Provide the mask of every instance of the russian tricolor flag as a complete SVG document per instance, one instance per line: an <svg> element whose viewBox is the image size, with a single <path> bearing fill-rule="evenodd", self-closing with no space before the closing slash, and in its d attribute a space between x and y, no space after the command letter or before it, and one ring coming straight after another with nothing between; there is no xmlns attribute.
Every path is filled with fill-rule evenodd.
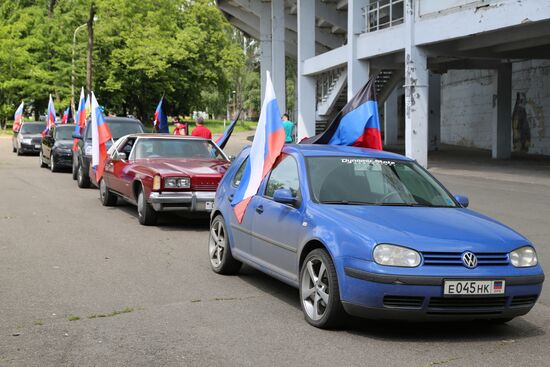
<svg viewBox="0 0 550 367"><path fill-rule="evenodd" d="M91 92L91 121L92 127L91 131L92 143L92 166L96 174L96 180L98 184L104 172L104 168L107 155L106 142L112 139L112 136L109 128L107 124L93 92Z"/></svg>
<svg viewBox="0 0 550 367"><path fill-rule="evenodd" d="M69 106L64 112L63 117L62 115L61 123L63 124L67 124L69 121L71 117L71 107Z"/></svg>
<svg viewBox="0 0 550 367"><path fill-rule="evenodd" d="M354 146L382 150L382 144L378 108L378 104L376 98L375 77L372 77L367 83L344 107L338 114L323 133L317 135L303 141L303 143L312 144L324 144Z"/></svg>
<svg viewBox="0 0 550 367"><path fill-rule="evenodd" d="M226 129L224 132L215 142L221 149L225 149L224 148L232 133L240 116L241 111L239 109L239 111L236 117Z"/></svg>
<svg viewBox="0 0 550 367"><path fill-rule="evenodd" d="M270 170L281 151L284 145L285 139L285 134L273 86L271 80L269 70L267 73L265 97L263 103L256 131L244 172L240 184L235 193L231 203L235 214L240 224L242 220L249 202L257 192L262 180Z"/></svg>
<svg viewBox="0 0 550 367"><path fill-rule="evenodd" d="M82 135L86 124L87 110L87 105L85 97L84 88L82 87L77 111L75 121L75 126L74 133L78 135ZM73 151L77 152L78 139L73 139Z"/></svg>
<svg viewBox="0 0 550 367"><path fill-rule="evenodd" d="M43 137L48 133L51 127L53 127L56 122L56 114L53 100L51 95L50 93L49 99L47 116L46 121L46 127L42 134Z"/></svg>
<svg viewBox="0 0 550 367"><path fill-rule="evenodd" d="M19 129L23 119L23 115L24 103L23 100L15 112L14 117L14 122L12 128L13 131L15 132L19 131Z"/></svg>
<svg viewBox="0 0 550 367"><path fill-rule="evenodd" d="M154 116L154 126L158 127L158 131L161 133L169 133L168 122L167 117L164 111L163 104L164 95L159 102L156 109Z"/></svg>

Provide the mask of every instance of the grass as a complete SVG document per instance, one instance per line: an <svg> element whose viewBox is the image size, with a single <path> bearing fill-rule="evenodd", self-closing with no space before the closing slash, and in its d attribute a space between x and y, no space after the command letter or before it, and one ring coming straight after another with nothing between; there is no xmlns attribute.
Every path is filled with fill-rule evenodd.
<svg viewBox="0 0 550 367"><path fill-rule="evenodd" d="M41 326L43 325L43 321L41 320L35 320L33 323L34 325Z"/></svg>
<svg viewBox="0 0 550 367"><path fill-rule="evenodd" d="M80 317L75 315L72 315L68 317L68 320L71 321L77 321L81 319Z"/></svg>
<svg viewBox="0 0 550 367"><path fill-rule="evenodd" d="M114 310L113 312L106 314L93 314L89 316L88 315L88 319L102 318L107 317L111 317L126 313L129 313L134 311L134 309L129 307L127 307L121 310Z"/></svg>

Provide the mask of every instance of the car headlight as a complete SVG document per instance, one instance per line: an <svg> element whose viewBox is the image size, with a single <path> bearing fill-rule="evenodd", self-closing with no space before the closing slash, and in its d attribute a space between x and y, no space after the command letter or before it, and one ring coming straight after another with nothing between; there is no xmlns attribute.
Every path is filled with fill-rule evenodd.
<svg viewBox="0 0 550 367"><path fill-rule="evenodd" d="M164 179L164 188L171 189L186 188L190 188L190 178L188 177L170 177Z"/></svg>
<svg viewBox="0 0 550 367"><path fill-rule="evenodd" d="M376 263L382 265L404 267L415 267L419 265L421 261L420 255L417 251L407 248L399 246L387 244L380 244L375 247L373 253L373 257Z"/></svg>
<svg viewBox="0 0 550 367"><path fill-rule="evenodd" d="M89 145L85 147L85 155L92 155L92 147L93 146Z"/></svg>
<svg viewBox="0 0 550 367"><path fill-rule="evenodd" d="M513 266L518 267L532 267L537 265L538 260L536 252L534 248L530 246L525 246L510 252L510 260Z"/></svg>
<svg viewBox="0 0 550 367"><path fill-rule="evenodd" d="M21 143L26 144L30 144L32 143L32 139L30 138L23 138L21 141Z"/></svg>

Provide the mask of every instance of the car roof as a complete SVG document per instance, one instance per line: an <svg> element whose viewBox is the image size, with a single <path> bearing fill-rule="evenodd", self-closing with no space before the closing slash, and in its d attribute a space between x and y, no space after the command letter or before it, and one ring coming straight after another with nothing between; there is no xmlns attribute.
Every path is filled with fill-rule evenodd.
<svg viewBox="0 0 550 367"><path fill-rule="evenodd" d="M331 145L323 144L290 144L285 145L284 150L289 153L293 151L297 152L306 157L319 156L336 156L349 155L361 157L380 159L388 159L412 161L412 159L402 155L386 151L348 146Z"/></svg>
<svg viewBox="0 0 550 367"><path fill-rule="evenodd" d="M46 123L47 122L37 121L29 121L25 122L22 122L22 125L28 125L26 124L33 125L45 125Z"/></svg>
<svg viewBox="0 0 550 367"><path fill-rule="evenodd" d="M74 129L75 125L76 124L56 124L55 126L56 128L65 127L73 127Z"/></svg>
<svg viewBox="0 0 550 367"><path fill-rule="evenodd" d="M136 122L141 123L141 121L137 119L133 118L126 117L112 116L105 116L105 121L108 122L130 122L134 123Z"/></svg>
<svg viewBox="0 0 550 367"><path fill-rule="evenodd" d="M129 137L151 138L153 138L162 139L160 138L169 139L174 139L195 140L199 140L210 141L211 139L204 138L202 137L183 135L173 135L162 133L138 133L134 134L130 134L126 136Z"/></svg>

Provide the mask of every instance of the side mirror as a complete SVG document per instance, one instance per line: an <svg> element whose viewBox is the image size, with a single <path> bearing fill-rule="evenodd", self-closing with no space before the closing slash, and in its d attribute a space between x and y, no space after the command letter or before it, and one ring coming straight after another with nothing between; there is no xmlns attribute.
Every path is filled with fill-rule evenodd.
<svg viewBox="0 0 550 367"><path fill-rule="evenodd" d="M82 139L82 136L80 134L76 133L73 132L72 137L75 139Z"/></svg>
<svg viewBox="0 0 550 367"><path fill-rule="evenodd" d="M236 156L234 155L229 155L229 157L228 157L231 162L233 162L236 158Z"/></svg>
<svg viewBox="0 0 550 367"><path fill-rule="evenodd" d="M455 199L462 207L467 208L469 205L469 201L468 197L461 195L455 195L454 197Z"/></svg>
<svg viewBox="0 0 550 367"><path fill-rule="evenodd" d="M277 202L285 204L291 204L291 205L296 203L296 198L294 197L289 189L278 189L274 191L273 199L276 203Z"/></svg>
<svg viewBox="0 0 550 367"><path fill-rule="evenodd" d="M125 152L121 152L115 151L113 155L113 160L123 160L127 159L127 157Z"/></svg>

